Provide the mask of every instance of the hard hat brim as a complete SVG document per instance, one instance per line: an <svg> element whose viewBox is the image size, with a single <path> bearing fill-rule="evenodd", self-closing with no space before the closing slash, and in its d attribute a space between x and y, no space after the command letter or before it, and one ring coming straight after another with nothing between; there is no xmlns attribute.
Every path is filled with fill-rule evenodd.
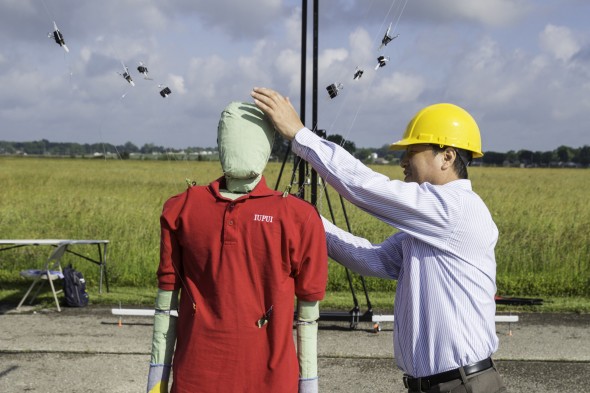
<svg viewBox="0 0 590 393"><path fill-rule="evenodd" d="M408 146L418 144L435 144L435 143L418 140L411 140L403 139L389 145L389 150L398 151L405 150ZM451 147L460 148L471 152L474 159L483 157L483 152L460 146L446 145L442 145Z"/></svg>

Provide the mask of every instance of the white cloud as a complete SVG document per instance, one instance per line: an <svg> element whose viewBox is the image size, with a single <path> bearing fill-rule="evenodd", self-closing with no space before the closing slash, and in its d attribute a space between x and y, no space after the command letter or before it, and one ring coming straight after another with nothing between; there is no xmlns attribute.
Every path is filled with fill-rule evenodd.
<svg viewBox="0 0 590 393"><path fill-rule="evenodd" d="M349 54L348 50L341 48L335 49L328 49L324 50L319 54L318 63L318 67L320 72L324 72L331 68L335 65L343 62L347 59Z"/></svg>
<svg viewBox="0 0 590 393"><path fill-rule="evenodd" d="M171 89L173 93L177 93L181 95L187 94L187 90L185 86L184 77L180 75L179 75L172 74L168 76L168 78L171 82Z"/></svg>
<svg viewBox="0 0 590 393"><path fill-rule="evenodd" d="M254 78L261 73L264 73L265 70L263 66L265 65L260 61L265 57L261 56L265 51L266 44L267 44L265 40L259 40L254 46L253 52L247 55L241 56L237 60L237 64L239 68L241 75L245 78Z"/></svg>
<svg viewBox="0 0 590 393"><path fill-rule="evenodd" d="M6 9L6 11L16 11L20 13L34 13L35 8L31 0L3 0L1 7Z"/></svg>
<svg viewBox="0 0 590 393"><path fill-rule="evenodd" d="M220 28L234 38L243 39L247 37L259 37L268 32L272 24L271 21L280 20L283 12L283 0L252 0L246 1L224 0L183 0L175 2L181 4L180 8L186 12L194 15L200 19L207 27ZM176 8L173 12L179 12Z"/></svg>
<svg viewBox="0 0 590 393"><path fill-rule="evenodd" d="M426 86L426 81L421 76L405 74L397 72L394 72L392 75L382 79L379 84L374 90L374 95L373 99L379 100L388 99L394 102L400 102L402 103L415 101L423 92Z"/></svg>
<svg viewBox="0 0 590 393"><path fill-rule="evenodd" d="M527 1L509 0L489 0L483 1L461 0L455 0L450 2L450 7L455 6L455 10L464 17L478 21L490 26L502 26L512 23L520 18L528 10Z"/></svg>
<svg viewBox="0 0 590 393"><path fill-rule="evenodd" d="M301 78L300 68L301 66L301 54L299 51L295 51L291 49L282 49L279 53L274 63L274 66L279 78L287 83L287 91L283 92L291 97L300 94ZM272 80L269 75L266 75L265 82L267 86L272 82ZM279 88L279 85L274 88Z"/></svg>
<svg viewBox="0 0 590 393"><path fill-rule="evenodd" d="M85 46L81 48L79 54L80 59L85 63L88 63L90 60L92 55L92 51L89 47Z"/></svg>
<svg viewBox="0 0 590 393"><path fill-rule="evenodd" d="M290 15L286 20L284 24L286 31L286 41L291 47L301 49L301 31L302 27L301 8L296 6L292 11Z"/></svg>
<svg viewBox="0 0 590 393"><path fill-rule="evenodd" d="M498 147L503 145L515 150L521 149L544 150L543 146L552 145L551 150L562 144L576 147L590 143L590 137L582 137L588 132L582 127L576 126L559 141L556 132L570 128L574 124L583 124L582 120L590 110L590 85L580 84L580 75L565 61L575 53L571 45L569 50L563 53L533 54L518 49L509 50L487 35L472 46L464 48L465 55L459 53L451 77L445 81L446 99L471 109L481 123L480 127L485 130L486 150L507 151L507 147ZM548 34L553 38L558 35L565 37L569 36L562 31L558 34Z"/></svg>
<svg viewBox="0 0 590 393"><path fill-rule="evenodd" d="M566 61L570 60L574 55L580 51L581 46L576 40L572 31L567 27L548 24L539 36L540 44L543 49L559 60Z"/></svg>
<svg viewBox="0 0 590 393"><path fill-rule="evenodd" d="M369 34L364 28L359 27L352 32L349 36L349 42L351 54L351 59L356 63L360 64L364 63L366 59L375 57L374 54L375 51L373 47L373 43Z"/></svg>
<svg viewBox="0 0 590 393"><path fill-rule="evenodd" d="M457 64L452 77L448 82L448 91L451 96L464 101L478 103L483 106L498 105L505 105L515 99L529 78L527 68L527 59L522 58L521 54L517 52L509 53L504 53L495 41L489 37L485 37L475 45L475 50L469 50L465 56L458 56L460 60Z"/></svg>
<svg viewBox="0 0 590 393"><path fill-rule="evenodd" d="M529 13L533 5L529 0L487 0L483 1L465 0L421 0L415 2L410 1L409 8L415 7L410 12L419 15L424 15L434 20L448 21L456 19L469 21L495 27L511 25Z"/></svg>
<svg viewBox="0 0 590 393"><path fill-rule="evenodd" d="M212 100L218 98L220 93L219 89L221 85L219 82L224 80L227 75L231 75L231 67L227 64L225 60L215 55L207 58L195 58L190 61L188 76L188 80L190 85L202 100Z"/></svg>

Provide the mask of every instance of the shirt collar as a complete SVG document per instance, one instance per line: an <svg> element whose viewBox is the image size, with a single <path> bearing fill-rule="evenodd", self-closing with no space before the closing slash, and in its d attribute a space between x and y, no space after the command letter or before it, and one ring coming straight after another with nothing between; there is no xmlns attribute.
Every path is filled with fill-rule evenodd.
<svg viewBox="0 0 590 393"><path fill-rule="evenodd" d="M267 185L263 175L258 183L250 193L246 193L243 197L237 199L246 199L256 197L262 197L280 194L280 192L270 189ZM228 199L221 195L220 190L221 189L225 188L225 177L221 177L209 184L209 188L212 193L216 198L221 199Z"/></svg>
<svg viewBox="0 0 590 393"><path fill-rule="evenodd" d="M462 189L471 191L472 189L472 185L470 180L468 179L456 179L444 185L446 186L457 187Z"/></svg>

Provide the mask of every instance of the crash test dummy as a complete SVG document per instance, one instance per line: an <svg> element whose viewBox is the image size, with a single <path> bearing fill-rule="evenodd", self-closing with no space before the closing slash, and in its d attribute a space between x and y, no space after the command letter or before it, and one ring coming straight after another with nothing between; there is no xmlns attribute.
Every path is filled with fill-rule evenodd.
<svg viewBox="0 0 590 393"><path fill-rule="evenodd" d="M274 392L318 392L317 357L317 321L319 317L319 302L324 296L327 278L327 251L323 226L317 210L306 201L269 189L262 174L270 155L275 131L266 116L253 104L233 102L223 110L218 126L218 145L223 176L205 186L190 185L186 191L169 199L164 205L160 221L161 229L160 262L157 272L158 290L156 298L152 347L147 392L168 392L168 382L172 379L171 392L181 393ZM295 321L297 333L297 350L293 338L295 302L298 306ZM178 310L178 317L173 316L174 310Z"/></svg>

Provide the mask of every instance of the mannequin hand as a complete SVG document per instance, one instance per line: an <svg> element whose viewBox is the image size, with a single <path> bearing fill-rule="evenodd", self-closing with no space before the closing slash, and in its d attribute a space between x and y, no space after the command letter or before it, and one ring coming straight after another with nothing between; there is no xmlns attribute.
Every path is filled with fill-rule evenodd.
<svg viewBox="0 0 590 393"><path fill-rule="evenodd" d="M150 365L148 377L147 393L168 393L168 386L170 371L170 366L162 365Z"/></svg>

